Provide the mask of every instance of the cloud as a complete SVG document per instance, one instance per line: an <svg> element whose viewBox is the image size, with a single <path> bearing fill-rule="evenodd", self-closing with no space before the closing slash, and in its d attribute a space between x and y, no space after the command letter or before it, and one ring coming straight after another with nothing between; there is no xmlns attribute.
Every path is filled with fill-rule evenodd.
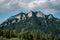
<svg viewBox="0 0 60 40"><path fill-rule="evenodd" d="M47 13L54 12L52 13L59 11L60 11L60 0L0 0L0 11L5 12L3 11L7 11L20 10L25 10L23 11L34 10L35 9L36 10L37 9L43 11Z"/></svg>

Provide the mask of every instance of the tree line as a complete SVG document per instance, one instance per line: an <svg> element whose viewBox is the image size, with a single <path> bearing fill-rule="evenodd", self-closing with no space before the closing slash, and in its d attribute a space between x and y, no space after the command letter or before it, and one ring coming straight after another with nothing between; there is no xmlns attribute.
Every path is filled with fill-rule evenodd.
<svg viewBox="0 0 60 40"><path fill-rule="evenodd" d="M60 40L60 38L58 36L54 35L51 33L47 34L39 33L36 31L32 32L26 31L22 31L19 33L15 30L11 31L13 30L8 31L10 30L0 30L0 36L2 36L4 38L10 38L8 39L12 38L16 38L16 37L20 39L21 40Z"/></svg>

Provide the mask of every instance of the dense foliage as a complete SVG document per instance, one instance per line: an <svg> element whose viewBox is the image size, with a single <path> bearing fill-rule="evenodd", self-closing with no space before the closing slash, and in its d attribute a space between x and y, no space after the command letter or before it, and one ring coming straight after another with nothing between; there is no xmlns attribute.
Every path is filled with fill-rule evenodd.
<svg viewBox="0 0 60 40"><path fill-rule="evenodd" d="M0 37L3 37L1 38L0 39L0 40L4 40L3 39L5 40L4 37L5 39L6 37L6 40L11 39L14 38L18 38L20 40L60 40L60 37L57 36L51 33L47 34L41 33L38 32L40 31L27 32L29 31L23 31L23 30L19 33L16 32L16 30L11 31L5 30L2 31L1 29L2 32L0 32ZM4 35L1 35L2 34Z"/></svg>

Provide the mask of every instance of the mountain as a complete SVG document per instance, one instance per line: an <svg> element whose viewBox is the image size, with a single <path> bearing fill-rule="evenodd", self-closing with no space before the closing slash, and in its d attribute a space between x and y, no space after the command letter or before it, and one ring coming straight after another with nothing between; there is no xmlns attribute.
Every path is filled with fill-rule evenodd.
<svg viewBox="0 0 60 40"><path fill-rule="evenodd" d="M54 34L60 34L60 19L54 17L52 14L46 15L40 11L37 11L33 12L35 11L31 11L28 13L27 14L22 12L16 15L10 17L5 21L1 24L0 29L5 30L17 30L17 32L20 32L21 30L26 31L32 31L32 32L36 30L38 30L40 32L44 33L48 33L52 32Z"/></svg>

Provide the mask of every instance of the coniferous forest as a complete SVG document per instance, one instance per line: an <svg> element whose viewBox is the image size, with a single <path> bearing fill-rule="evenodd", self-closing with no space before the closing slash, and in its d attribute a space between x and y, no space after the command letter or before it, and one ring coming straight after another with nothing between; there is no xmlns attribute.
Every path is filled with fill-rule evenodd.
<svg viewBox="0 0 60 40"><path fill-rule="evenodd" d="M40 11L36 11L34 12L32 11L28 13L27 14L22 12L17 14L17 15L12 16L10 17L1 24L0 25L0 40L60 40L60 19L56 18L51 14L47 15L44 14Z"/></svg>

